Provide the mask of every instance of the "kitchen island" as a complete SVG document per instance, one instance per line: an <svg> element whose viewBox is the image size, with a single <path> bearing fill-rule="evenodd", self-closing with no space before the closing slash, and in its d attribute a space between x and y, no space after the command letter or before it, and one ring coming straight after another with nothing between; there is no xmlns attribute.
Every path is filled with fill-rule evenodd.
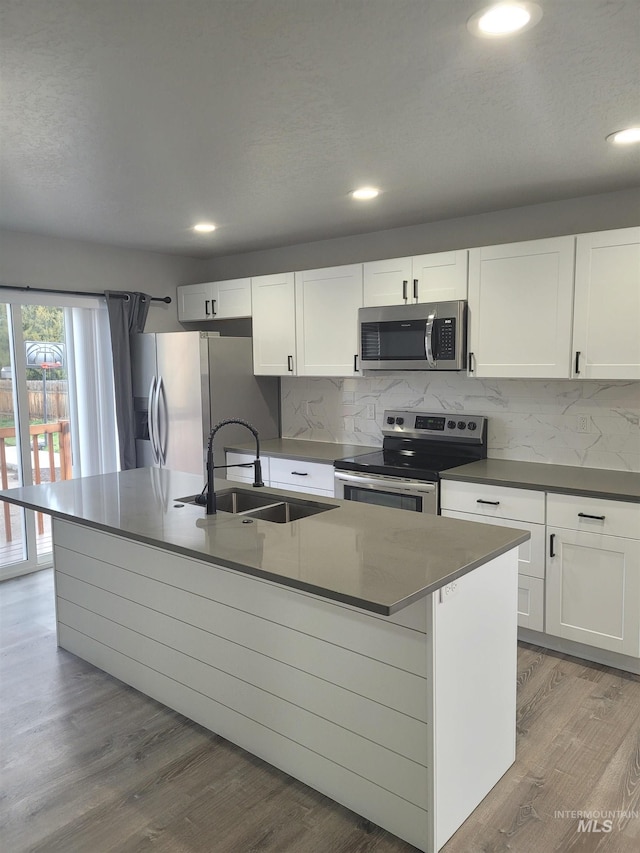
<svg viewBox="0 0 640 853"><path fill-rule="evenodd" d="M517 548L528 536L527 532L313 497L308 506L325 510L286 524L222 512L208 518L202 508L178 499L201 491L199 477L158 469L138 470L1 492L0 498L53 515L58 644L260 757L427 852L440 849L515 759L516 619ZM233 484L217 480L216 490L223 492ZM278 497L271 489L259 489L260 495Z"/></svg>

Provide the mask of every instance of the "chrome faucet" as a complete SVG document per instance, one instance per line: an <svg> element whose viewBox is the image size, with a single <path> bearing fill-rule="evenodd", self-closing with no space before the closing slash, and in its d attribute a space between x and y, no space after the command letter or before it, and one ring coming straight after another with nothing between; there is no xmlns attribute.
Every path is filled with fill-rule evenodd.
<svg viewBox="0 0 640 853"><path fill-rule="evenodd" d="M214 488L214 471L221 468L238 467L246 467L247 463L240 463L236 465L214 465L213 444L214 436L221 427L230 424L237 424L245 427L254 435L256 443L256 457L253 463L254 467L254 487L264 487L262 477L258 431L246 421L241 419L227 419L219 422L213 426L209 435L207 451L207 484L206 515L216 514L216 498Z"/></svg>

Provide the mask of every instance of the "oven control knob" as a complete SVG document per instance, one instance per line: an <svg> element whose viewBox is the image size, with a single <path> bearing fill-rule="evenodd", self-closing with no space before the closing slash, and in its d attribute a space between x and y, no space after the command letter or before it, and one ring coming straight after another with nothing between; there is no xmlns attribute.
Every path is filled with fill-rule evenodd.
<svg viewBox="0 0 640 853"><path fill-rule="evenodd" d="M400 426L403 425L404 421L404 419L403 417L400 417L396 418L396 424Z"/></svg>
<svg viewBox="0 0 640 853"><path fill-rule="evenodd" d="M447 421L447 428L451 429L455 429L456 425L456 422L452 420L448 420L450 421Z"/></svg>
<svg viewBox="0 0 640 853"><path fill-rule="evenodd" d="M466 428L466 422L462 421L458 421L457 425L458 429L463 430Z"/></svg>
<svg viewBox="0 0 640 853"><path fill-rule="evenodd" d="M395 423L395 418L390 416L386 420L387 424L391 425Z"/></svg>
<svg viewBox="0 0 640 853"><path fill-rule="evenodd" d="M471 420L468 424L468 428L470 431L474 431L475 430L477 426L476 422L472 421Z"/></svg>

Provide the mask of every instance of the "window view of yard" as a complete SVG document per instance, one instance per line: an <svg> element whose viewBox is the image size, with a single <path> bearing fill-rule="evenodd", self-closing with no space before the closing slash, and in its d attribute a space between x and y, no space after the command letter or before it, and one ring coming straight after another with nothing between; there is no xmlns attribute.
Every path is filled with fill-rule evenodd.
<svg viewBox="0 0 640 853"><path fill-rule="evenodd" d="M22 333L27 385L19 390L28 414L28 422L19 424L16 414L17 393L14 361L11 354L12 336L9 304L0 307L0 476L2 489L12 488L29 482L23 476L16 432L20 430L21 443L31 451L31 481L38 484L72 477L67 370L65 353L64 312L62 308L37 305L21 305ZM22 511L3 503L0 542L5 555L0 554L0 563L23 558L23 528ZM48 538L48 520L38 513L36 522L39 554L43 537ZM50 543L44 543L44 550L50 549Z"/></svg>

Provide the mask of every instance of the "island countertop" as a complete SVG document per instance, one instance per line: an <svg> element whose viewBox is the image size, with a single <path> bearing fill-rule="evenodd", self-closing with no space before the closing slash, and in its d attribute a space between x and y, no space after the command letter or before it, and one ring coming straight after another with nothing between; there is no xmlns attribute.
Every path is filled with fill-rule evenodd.
<svg viewBox="0 0 640 853"><path fill-rule="evenodd" d="M241 516L222 512L207 517L203 507L179 503L179 498L201 491L202 477L163 469L145 468L1 491L0 499L62 519L269 580L386 616L431 593L529 539L529 532L303 494L282 493L267 487L259 491L281 497L325 504L335 508L285 525L257 519L247 524ZM240 487L237 483L217 480L216 491Z"/></svg>

